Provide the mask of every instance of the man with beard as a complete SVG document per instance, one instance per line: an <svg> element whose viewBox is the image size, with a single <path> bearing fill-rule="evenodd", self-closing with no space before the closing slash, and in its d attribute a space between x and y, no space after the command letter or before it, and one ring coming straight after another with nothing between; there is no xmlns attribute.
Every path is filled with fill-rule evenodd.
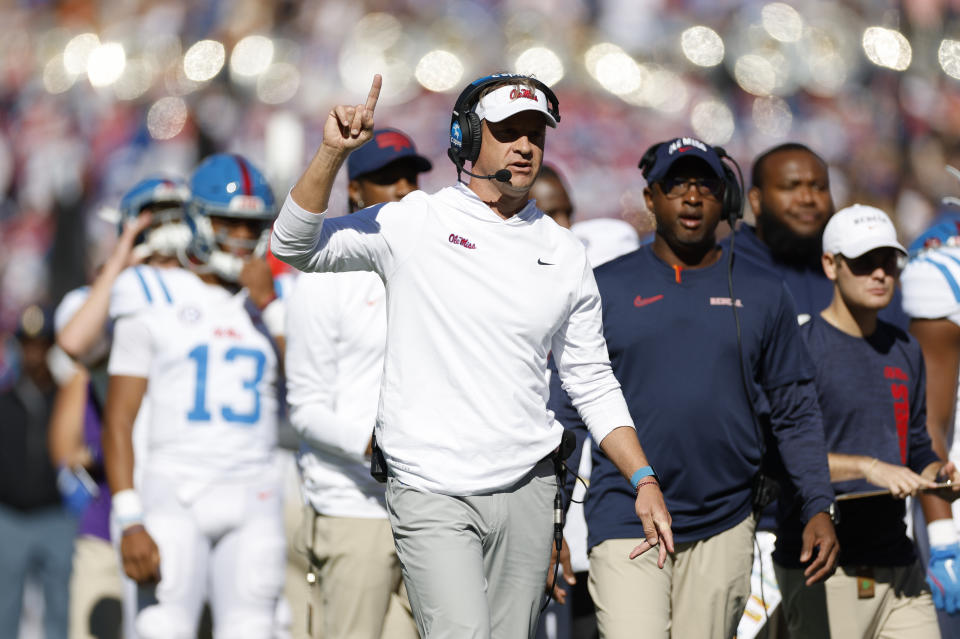
<svg viewBox="0 0 960 639"><path fill-rule="evenodd" d="M789 142L765 151L754 162L748 199L756 218L756 227L742 224L735 234L736 252L775 274L786 284L796 303L799 323L803 323L831 302L833 289L832 284L823 273L820 263L823 230L835 210L830 191L828 163L804 144ZM901 296L898 288L891 304L881 312L881 319L906 330L908 321L901 308Z"/></svg>
<svg viewBox="0 0 960 639"><path fill-rule="evenodd" d="M658 223L653 243L599 266L594 272L601 298L604 335L611 363L653 466L664 469L663 494L672 515L677 544L660 571L652 560L628 552L643 535L629 515L637 491L655 478L641 479L631 490L618 480L613 464L594 444L591 448L592 469L584 509L587 523L590 566L588 587L596 607L601 638L636 637L641 627L645 637L709 637L727 639L734 635L749 597L754 526L754 481L767 454L779 452L791 483L803 496L804 541L794 560L804 563L810 584L830 575L839 549L828 512L833 501L821 420L813 383L814 368L801 341L794 305L783 283L751 262L728 259L730 253L716 244L716 230L722 220L732 223L739 217L739 189L716 149L695 138L683 137L651 146L639 164L646 181L645 202ZM550 407L565 428L584 429L559 380L552 378Z"/></svg>

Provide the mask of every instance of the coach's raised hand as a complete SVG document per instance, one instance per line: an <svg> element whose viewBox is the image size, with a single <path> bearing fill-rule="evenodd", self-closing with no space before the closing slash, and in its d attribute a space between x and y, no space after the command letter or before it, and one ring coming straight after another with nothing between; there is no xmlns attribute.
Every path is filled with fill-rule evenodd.
<svg viewBox="0 0 960 639"><path fill-rule="evenodd" d="M349 153L371 139L374 126L374 113L382 83L381 75L377 74L373 79L365 104L347 105L339 105L332 108L325 123L322 142L311 162L290 193L294 201L303 208L316 213L326 211L333 182L340 167Z"/></svg>

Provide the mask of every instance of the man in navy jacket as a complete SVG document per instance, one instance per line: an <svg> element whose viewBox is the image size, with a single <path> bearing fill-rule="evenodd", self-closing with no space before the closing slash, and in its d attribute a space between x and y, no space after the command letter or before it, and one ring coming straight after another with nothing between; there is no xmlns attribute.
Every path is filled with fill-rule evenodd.
<svg viewBox="0 0 960 639"><path fill-rule="evenodd" d="M657 219L655 242L597 268L595 272L603 303L604 331L612 364L652 465L664 479L663 492L672 516L676 548L662 572L644 557L632 560L624 556L644 531L631 521L633 492L603 453L593 446L593 469L585 508L591 564L589 583L603 637L633 637L641 626L648 637L686 636L728 638L734 634L749 595L753 529L752 486L769 445L778 448L789 478L801 496L804 531L801 561L810 562L806 573L811 582L831 574L837 555L836 535L827 512L833 502L820 414L813 385L813 366L800 340L793 301L782 282L746 260L728 260L729 252L717 246L715 232L721 219L734 220L740 209L731 198L737 188L715 149L694 138L682 138L652 146L641 163L647 182L646 203ZM552 382L551 406L567 427L582 426L556 378Z"/></svg>

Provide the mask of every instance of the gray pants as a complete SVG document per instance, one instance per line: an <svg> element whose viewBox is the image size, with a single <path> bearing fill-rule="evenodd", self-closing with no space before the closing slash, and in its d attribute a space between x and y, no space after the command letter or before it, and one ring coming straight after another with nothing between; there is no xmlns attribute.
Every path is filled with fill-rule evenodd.
<svg viewBox="0 0 960 639"><path fill-rule="evenodd" d="M526 639L535 636L539 607L543 599L552 541L552 514L556 485L552 462L544 461L512 487L493 494L457 497L418 491L389 477L386 492L387 508L410 602L420 634L427 639Z"/></svg>
<svg viewBox="0 0 960 639"><path fill-rule="evenodd" d="M46 639L66 639L68 624L68 597L77 522L60 505L41 508L25 513L4 505L0 505L0 602L0 637L17 637L19 628L24 586L29 574L36 575L44 593L44 631Z"/></svg>

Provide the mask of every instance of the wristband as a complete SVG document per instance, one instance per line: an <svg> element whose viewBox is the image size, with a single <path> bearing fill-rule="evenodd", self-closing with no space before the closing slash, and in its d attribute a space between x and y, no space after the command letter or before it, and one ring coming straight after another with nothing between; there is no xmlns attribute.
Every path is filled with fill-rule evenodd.
<svg viewBox="0 0 960 639"><path fill-rule="evenodd" d="M142 504L136 492L131 489L127 489L118 492L112 496L112 512L122 531L129 527L143 523L143 511Z"/></svg>
<svg viewBox="0 0 960 639"><path fill-rule="evenodd" d="M930 547L943 547L958 543L960 540L956 528L952 519L943 519L931 522L927 526L928 539Z"/></svg>
<svg viewBox="0 0 960 639"><path fill-rule="evenodd" d="M638 483L635 490L638 495L640 488L646 485L655 485L659 486L659 483L654 479L648 479Z"/></svg>
<svg viewBox="0 0 960 639"><path fill-rule="evenodd" d="M636 470L630 478L631 484L636 491L638 485L643 478L652 476L659 484L659 479L651 465L647 465Z"/></svg>
<svg viewBox="0 0 960 639"><path fill-rule="evenodd" d="M285 334L285 304L279 298L275 298L261 311L261 317L264 324L271 336L281 336Z"/></svg>

